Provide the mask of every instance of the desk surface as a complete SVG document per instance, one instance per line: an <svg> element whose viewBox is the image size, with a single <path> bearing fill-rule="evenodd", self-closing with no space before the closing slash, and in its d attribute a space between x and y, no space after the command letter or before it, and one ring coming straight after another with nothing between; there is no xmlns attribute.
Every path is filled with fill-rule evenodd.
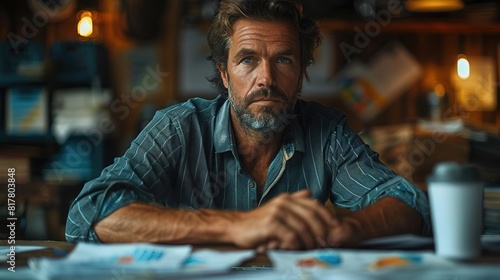
<svg viewBox="0 0 500 280"><path fill-rule="evenodd" d="M15 246L40 246L47 247L44 249L26 252L16 253L16 266L20 267L27 266L27 260L30 258L42 257L61 258L71 252L75 246L75 244L61 241L40 241L16 240ZM246 267L257 266L269 266L272 264L266 254L258 254L252 259L241 265ZM207 245L205 246L194 246L194 250L206 248L223 251L234 251L239 249L230 245ZM0 246L13 246L8 244L6 240L0 240ZM10 266L5 262L0 262L0 268L6 268Z"/></svg>
<svg viewBox="0 0 500 280"><path fill-rule="evenodd" d="M27 252L16 253L16 266L26 266L28 258L41 257L61 258L71 252L75 246L75 244L59 241L40 241L16 240L16 246L21 246L25 245L34 246L41 246L46 247L45 249ZM480 258L464 262L468 264L500 264L500 251L491 251L485 250ZM243 267L260 266L270 266L272 265L270 260L266 254L258 253L254 258L242 264ZM230 245L196 245L193 250L208 248L223 251L234 251L239 249ZM10 246L6 240L0 240L0 246ZM1 262L0 267L8 267L8 263Z"/></svg>
<svg viewBox="0 0 500 280"><path fill-rule="evenodd" d="M497 242L494 247L488 248L483 245L484 251L481 257L472 261L456 263L453 267L442 267L434 268L428 264L424 268L416 266L405 269L388 269L381 272L390 274L368 274L364 271L354 270L335 270L336 279L404 279L408 280L419 279L496 279L500 272L500 248ZM244 278L265 280L276 279L283 279L300 280L305 274L297 274L297 270L269 269L256 271L255 267L271 267L272 264L267 254L256 254L254 258L244 263L239 267L250 267L226 272L222 274L201 275L191 279L218 280L224 279L231 280ZM16 272L23 271L21 275L29 274L29 278L21 279L33 279L39 275L30 270L21 268L27 268L28 259L40 257L59 258L66 256L75 248L75 244L58 241L26 241L16 240ZM194 250L207 249L226 251L236 251L240 249L227 245L198 245L193 247ZM2 261L0 265L0 279L11 279L8 262ZM366 254L366 250L384 252L394 250L394 248L365 248L359 251L359 256ZM323 279L331 277L331 270L327 270L309 279ZM19 252L25 246L38 246L45 247L45 249L27 252ZM407 251L424 250L428 252L433 249L428 247L414 248ZM0 240L0 246L9 246L6 240ZM355 255L357 250L351 250Z"/></svg>

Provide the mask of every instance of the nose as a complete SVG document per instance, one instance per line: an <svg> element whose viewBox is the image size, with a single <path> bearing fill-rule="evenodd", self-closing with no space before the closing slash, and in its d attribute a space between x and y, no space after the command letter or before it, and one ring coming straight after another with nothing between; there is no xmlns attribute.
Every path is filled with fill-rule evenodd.
<svg viewBox="0 0 500 280"><path fill-rule="evenodd" d="M271 87L275 86L275 84L274 71L271 63L266 61L264 61L260 63L258 73L258 86L261 87Z"/></svg>

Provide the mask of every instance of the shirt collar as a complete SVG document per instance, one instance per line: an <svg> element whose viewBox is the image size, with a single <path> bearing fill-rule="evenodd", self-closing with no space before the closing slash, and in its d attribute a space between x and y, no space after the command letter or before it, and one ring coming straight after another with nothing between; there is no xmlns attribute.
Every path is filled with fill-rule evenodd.
<svg viewBox="0 0 500 280"><path fill-rule="evenodd" d="M301 127L297 114L294 118L290 119L290 123L286 127L284 135L283 145L283 149L286 160L290 159L293 155L295 151L305 152L304 137L302 126Z"/></svg>
<svg viewBox="0 0 500 280"><path fill-rule="evenodd" d="M230 104L228 98L223 104L217 113L216 117L214 135L214 144L216 153L222 153L230 151L233 144L233 135L232 128L230 124L230 119L229 108Z"/></svg>
<svg viewBox="0 0 500 280"><path fill-rule="evenodd" d="M217 113L214 133L215 145L214 143L216 153L222 153L231 151L233 146L235 145L233 133L230 120L230 104L229 100L226 100ZM288 159L292 157L295 150L301 152L305 152L304 137L303 130L298 119L298 115L297 117L291 118L285 129L283 145L283 149L287 158Z"/></svg>

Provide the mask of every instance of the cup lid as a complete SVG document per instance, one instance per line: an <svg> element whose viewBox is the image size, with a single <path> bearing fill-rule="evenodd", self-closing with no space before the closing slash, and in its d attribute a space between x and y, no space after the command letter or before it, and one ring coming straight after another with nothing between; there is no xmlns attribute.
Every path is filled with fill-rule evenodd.
<svg viewBox="0 0 500 280"><path fill-rule="evenodd" d="M434 166L433 171L431 175L427 177L427 183L438 182L481 182L482 180L479 170L476 165L468 164L461 164L454 162L442 162Z"/></svg>

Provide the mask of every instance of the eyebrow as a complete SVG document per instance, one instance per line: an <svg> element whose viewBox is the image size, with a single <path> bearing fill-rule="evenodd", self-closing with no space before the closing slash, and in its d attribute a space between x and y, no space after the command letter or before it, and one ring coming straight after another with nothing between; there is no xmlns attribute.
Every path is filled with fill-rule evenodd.
<svg viewBox="0 0 500 280"><path fill-rule="evenodd" d="M234 58L237 60L241 57L247 56L248 55L252 55L256 54L256 51L255 51L251 49L244 48L240 50L235 54Z"/></svg>
<svg viewBox="0 0 500 280"><path fill-rule="evenodd" d="M250 55L253 55L257 53L257 52L251 49L245 48L244 48L240 50L234 55L235 60L239 60L239 58ZM294 51L290 49L285 49L280 51L275 55L278 56L290 56L294 55Z"/></svg>
<svg viewBox="0 0 500 280"><path fill-rule="evenodd" d="M294 51L290 49L287 49L280 51L276 54L279 56L289 56L294 55Z"/></svg>

